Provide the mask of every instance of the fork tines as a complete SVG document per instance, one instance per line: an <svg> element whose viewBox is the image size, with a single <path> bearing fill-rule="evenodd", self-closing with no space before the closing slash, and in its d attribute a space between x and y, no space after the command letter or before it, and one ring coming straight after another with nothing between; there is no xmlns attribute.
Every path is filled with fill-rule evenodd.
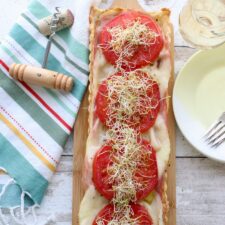
<svg viewBox="0 0 225 225"><path fill-rule="evenodd" d="M225 142L225 111L219 118L209 129L204 136L205 139L208 144L215 148L219 146L224 142Z"/></svg>

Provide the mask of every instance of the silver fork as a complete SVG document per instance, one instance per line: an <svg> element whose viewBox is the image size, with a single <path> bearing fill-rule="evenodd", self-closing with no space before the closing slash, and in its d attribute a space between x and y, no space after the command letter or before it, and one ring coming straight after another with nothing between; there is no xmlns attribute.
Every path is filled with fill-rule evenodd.
<svg viewBox="0 0 225 225"><path fill-rule="evenodd" d="M225 143L225 112L223 112L221 116L218 118L216 122L212 124L212 125L208 130L204 136L204 138L209 145L216 148L216 147L220 146L224 141Z"/></svg>

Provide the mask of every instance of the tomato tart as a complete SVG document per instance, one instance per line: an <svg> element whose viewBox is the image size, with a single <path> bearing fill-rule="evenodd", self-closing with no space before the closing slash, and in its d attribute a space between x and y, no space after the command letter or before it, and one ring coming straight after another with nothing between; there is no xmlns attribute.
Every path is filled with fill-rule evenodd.
<svg viewBox="0 0 225 225"><path fill-rule="evenodd" d="M80 225L166 225L168 209L167 193L167 169L171 148L168 127L168 114L169 102L168 89L170 80L173 75L173 31L169 19L170 11L166 9L152 13L146 13L125 9L100 10L93 7L90 17L90 65L89 106L89 134L87 140L83 179L86 191L80 206L79 219Z"/></svg>

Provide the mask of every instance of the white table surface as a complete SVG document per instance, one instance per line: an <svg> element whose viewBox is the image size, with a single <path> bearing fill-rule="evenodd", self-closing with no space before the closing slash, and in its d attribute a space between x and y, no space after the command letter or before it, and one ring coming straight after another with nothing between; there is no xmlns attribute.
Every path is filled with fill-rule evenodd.
<svg viewBox="0 0 225 225"><path fill-rule="evenodd" d="M225 225L225 165L214 162L204 157L191 147L183 137L177 128L176 140L177 152L177 173L177 225ZM40 218L45 218L52 213L56 216L56 225L71 225L72 213L71 215L72 205L72 140L70 137L57 170L50 184L40 210L37 211ZM20 13L26 6L29 0L0 0L0 41L8 31ZM196 50L189 47L187 45L181 38L177 31L175 34L175 70L176 75L186 61ZM177 0L177 5L186 1L184 0ZM163 2L163 0L159 0L159 2Z"/></svg>

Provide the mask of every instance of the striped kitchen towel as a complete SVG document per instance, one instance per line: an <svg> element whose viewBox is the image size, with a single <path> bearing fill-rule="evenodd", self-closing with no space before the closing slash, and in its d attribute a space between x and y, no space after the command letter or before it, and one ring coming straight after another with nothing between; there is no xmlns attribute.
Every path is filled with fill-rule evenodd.
<svg viewBox="0 0 225 225"><path fill-rule="evenodd" d="M15 24L8 35L2 42L0 48L0 224L8 225L7 218L2 209L6 209L10 211L12 217L20 224L28 224L25 217L27 208L33 212L35 207L40 205L51 177L55 171L68 136L72 131L77 112L88 82L88 58L89 54L88 47L88 17L91 4L98 4L101 0L32 0L26 11L22 13L19 19ZM8 72L9 66L13 63L18 63L27 64L40 67L42 62L47 42L47 38L40 33L37 28L37 24L40 19L53 13L56 6L64 8L69 8L75 16L75 23L71 28L58 32L54 39L51 50L47 67L52 70L72 76L75 81L75 85L70 94L31 85L11 79ZM14 214L19 207L19 215ZM31 225L37 224L35 220Z"/></svg>

